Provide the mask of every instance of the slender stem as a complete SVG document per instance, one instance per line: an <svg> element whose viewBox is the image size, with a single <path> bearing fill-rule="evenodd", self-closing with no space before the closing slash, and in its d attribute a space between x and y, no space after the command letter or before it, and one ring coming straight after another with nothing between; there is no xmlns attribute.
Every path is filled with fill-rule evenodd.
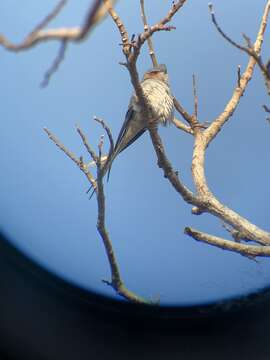
<svg viewBox="0 0 270 360"><path fill-rule="evenodd" d="M149 50L149 54L151 58L152 62L152 63L154 67L158 65L157 57L156 57L153 44L152 39L150 36L147 40ZM140 0L141 8L141 14L144 26L144 31L148 31L148 24L146 15L145 10L144 4L144 0Z"/></svg>
<svg viewBox="0 0 270 360"><path fill-rule="evenodd" d="M265 246L249 245L231 241L199 231L190 227L185 227L185 234L189 235L194 239L220 248L225 250L229 250L235 252L237 252L245 256L253 258L259 256L265 256L270 257L270 246Z"/></svg>

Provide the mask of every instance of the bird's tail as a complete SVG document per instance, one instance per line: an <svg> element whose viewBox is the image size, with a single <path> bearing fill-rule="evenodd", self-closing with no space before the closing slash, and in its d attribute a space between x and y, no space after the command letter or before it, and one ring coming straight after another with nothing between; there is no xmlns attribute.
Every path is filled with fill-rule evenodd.
<svg viewBox="0 0 270 360"><path fill-rule="evenodd" d="M117 148L113 150L111 154L108 155L107 160L104 164L103 171L104 177L107 173L107 183L109 180L111 169L113 162L119 153L119 147L117 150Z"/></svg>

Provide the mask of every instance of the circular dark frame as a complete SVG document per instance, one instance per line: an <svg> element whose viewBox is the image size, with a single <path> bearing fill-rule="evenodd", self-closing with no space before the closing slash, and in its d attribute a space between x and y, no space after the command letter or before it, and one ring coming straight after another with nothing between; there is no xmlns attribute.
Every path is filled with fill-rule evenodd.
<svg viewBox="0 0 270 360"><path fill-rule="evenodd" d="M45 269L19 250L5 237L1 233L0 238L0 264L1 258L7 261L21 273L27 277L34 278L44 286L48 288L48 291L59 292L66 297L71 298L79 303L87 306L89 310L101 312L113 317L130 317L136 319L143 319L149 321L155 320L168 323L168 320L177 320L181 319L182 325L185 320L191 320L200 322L200 320L212 318L217 316L222 317L232 314L260 307L269 301L270 297L270 288L268 287L260 290L256 292L222 301L207 304L199 306L164 306L142 305L134 304L100 295L72 284L53 273Z"/></svg>

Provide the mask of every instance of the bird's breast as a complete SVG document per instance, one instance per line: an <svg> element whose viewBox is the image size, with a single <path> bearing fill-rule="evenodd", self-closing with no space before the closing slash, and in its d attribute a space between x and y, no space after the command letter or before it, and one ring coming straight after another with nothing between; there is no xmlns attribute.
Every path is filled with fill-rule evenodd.
<svg viewBox="0 0 270 360"><path fill-rule="evenodd" d="M165 125L173 120L174 110L173 98L168 85L161 81L152 79L148 79L142 82L142 88L145 96L148 102L151 107L153 115L156 119L158 121Z"/></svg>

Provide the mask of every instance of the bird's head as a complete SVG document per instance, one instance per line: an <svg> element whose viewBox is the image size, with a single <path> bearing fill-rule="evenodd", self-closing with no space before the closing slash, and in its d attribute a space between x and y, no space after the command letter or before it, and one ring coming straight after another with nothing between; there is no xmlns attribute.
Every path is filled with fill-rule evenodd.
<svg viewBox="0 0 270 360"><path fill-rule="evenodd" d="M168 79L167 68L165 64L160 64L154 67L153 67L147 71L146 72L144 75L143 80L152 79L159 80L165 82L167 85L168 83Z"/></svg>

